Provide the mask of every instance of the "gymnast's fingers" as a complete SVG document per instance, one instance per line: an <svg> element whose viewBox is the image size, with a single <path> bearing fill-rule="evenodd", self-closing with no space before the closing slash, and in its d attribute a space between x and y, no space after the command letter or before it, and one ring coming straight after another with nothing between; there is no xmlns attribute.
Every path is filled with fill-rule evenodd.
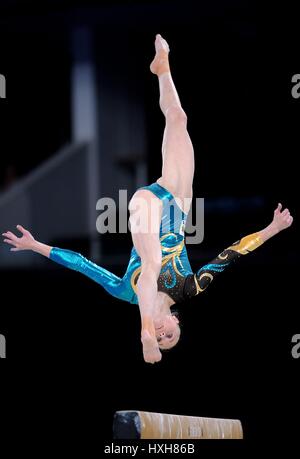
<svg viewBox="0 0 300 459"><path fill-rule="evenodd" d="M19 225L17 225L16 228L24 235L28 234L28 230L26 230L23 226Z"/></svg>
<svg viewBox="0 0 300 459"><path fill-rule="evenodd" d="M17 244L15 242L9 239L4 239L4 242L14 246Z"/></svg>
<svg viewBox="0 0 300 459"><path fill-rule="evenodd" d="M280 212L282 208L282 204L280 203L278 203L278 205L274 212L276 214L280 213Z"/></svg>
<svg viewBox="0 0 300 459"><path fill-rule="evenodd" d="M6 231L8 232L1 234L6 237L7 237L12 240L15 241L18 239L16 235L10 231Z"/></svg>

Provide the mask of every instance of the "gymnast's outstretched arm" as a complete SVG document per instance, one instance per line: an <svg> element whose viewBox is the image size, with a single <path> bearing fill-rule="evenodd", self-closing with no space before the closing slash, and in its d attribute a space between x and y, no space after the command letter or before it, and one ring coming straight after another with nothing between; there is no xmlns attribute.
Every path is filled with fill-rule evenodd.
<svg viewBox="0 0 300 459"><path fill-rule="evenodd" d="M22 237L18 237L10 231L2 234L5 238L3 241L13 246L10 251L31 250L44 256L70 269L80 272L102 286L110 294L118 298L122 299L120 292L120 288L122 280L117 276L88 260L80 254L69 250L53 247L42 243L35 240L31 233L20 225L16 228L22 233Z"/></svg>
<svg viewBox="0 0 300 459"><path fill-rule="evenodd" d="M293 219L288 209L282 210L282 205L279 203L277 208L274 212L274 216L272 222L267 227L260 231L244 237L223 251L212 261L199 269L194 275L194 283L190 285L187 291L187 296L194 296L204 291L216 276L227 268L233 262L241 256L250 253L261 245L266 241L277 234L281 231L291 226Z"/></svg>

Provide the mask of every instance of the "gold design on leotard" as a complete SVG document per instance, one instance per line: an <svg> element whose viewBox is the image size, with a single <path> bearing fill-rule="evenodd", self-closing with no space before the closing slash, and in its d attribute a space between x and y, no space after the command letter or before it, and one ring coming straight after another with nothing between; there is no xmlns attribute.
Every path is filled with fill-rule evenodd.
<svg viewBox="0 0 300 459"><path fill-rule="evenodd" d="M164 247L161 243L162 250L165 252L170 252L179 251L180 249L180 253L182 250L184 245L184 241L183 239L180 243L173 247ZM171 236L175 236L176 240L177 239L176 234L170 232L166 234L160 238L160 242L163 243L161 242L167 238L167 237Z"/></svg>
<svg viewBox="0 0 300 459"><path fill-rule="evenodd" d="M244 237L239 241L228 248L227 250L232 250L244 255L254 250L264 243L258 233L254 233Z"/></svg>
<svg viewBox="0 0 300 459"><path fill-rule="evenodd" d="M179 272L177 267L176 264L176 260L182 265L180 260L180 256L184 246L184 241L183 239L180 243L173 247L165 247L161 246L163 252L171 252L162 258L162 262L161 267L165 266L172 258L172 262L175 272L182 277L183 277L181 273ZM138 276L140 275L141 271L141 266L140 266L132 273L131 280L131 285L135 293L137 292L137 284ZM173 234L176 238L176 234L172 233L168 233L163 236L160 239L161 242L167 237Z"/></svg>
<svg viewBox="0 0 300 459"><path fill-rule="evenodd" d="M200 275L199 279L197 279L196 274L194 274L194 278L196 289L196 295L203 291L207 288L209 284L204 288L202 289L200 286L200 282L202 278L206 276L207 277L212 281L213 279L213 275L207 272L205 272Z"/></svg>
<svg viewBox="0 0 300 459"><path fill-rule="evenodd" d="M226 260L228 257L228 253L227 253L224 255L221 254L225 252L222 252L222 253L218 255L218 258L222 260Z"/></svg>

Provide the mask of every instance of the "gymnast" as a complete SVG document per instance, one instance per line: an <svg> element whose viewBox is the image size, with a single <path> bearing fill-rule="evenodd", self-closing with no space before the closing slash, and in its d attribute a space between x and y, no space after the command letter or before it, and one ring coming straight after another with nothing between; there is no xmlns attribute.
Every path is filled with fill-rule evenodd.
<svg viewBox="0 0 300 459"><path fill-rule="evenodd" d="M161 350L168 349L176 345L180 336L179 320L171 310L172 305L188 299L204 291L216 276L242 255L247 254L281 231L291 226L293 219L288 209L283 210L280 203L275 211L272 222L265 228L258 232L246 236L223 251L211 262L194 272L190 265L185 245L184 230L191 203L194 171L194 156L193 147L187 129L187 117L183 110L170 72L169 61L169 46L161 35L157 35L155 41L155 56L149 68L158 77L160 96L160 107L165 117L165 127L162 148L162 175L156 182L136 190L129 203L129 219L133 244L127 269L123 277L121 278L72 251L49 246L35 240L29 231L18 224L17 228L23 235L18 237L10 231L3 233L4 242L12 245L11 251L30 250L45 256L66 267L80 272L102 286L108 293L117 298L139 306L141 321L141 336L144 360L150 364L161 360Z"/></svg>

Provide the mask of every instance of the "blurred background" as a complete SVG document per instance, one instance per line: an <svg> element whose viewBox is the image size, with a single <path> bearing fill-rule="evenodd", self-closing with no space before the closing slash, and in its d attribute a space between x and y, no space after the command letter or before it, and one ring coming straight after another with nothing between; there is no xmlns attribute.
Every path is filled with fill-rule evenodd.
<svg viewBox="0 0 300 459"><path fill-rule="evenodd" d="M299 313L296 300L298 249L296 236L297 220L297 169L299 102L291 97L291 76L296 73L293 19L281 13L281 24L290 25L284 41L271 20L256 11L254 2L245 0L173 1L42 2L2 0L0 6L0 73L6 77L6 99L0 99L1 146L0 189L0 221L2 232L21 224L29 229L37 239L49 244L77 251L119 275L125 272L131 247L131 234L99 234L96 229L96 201L102 197L114 198L121 215L127 214L127 207L118 203L119 189L127 190L129 199L137 187L153 182L160 176L162 139L164 120L158 105L158 84L148 68L153 56L155 34L160 33L168 40L171 49L170 60L174 79L187 115L189 131L194 144L196 165L194 196L205 198L204 242L187 247L195 270L237 239L268 224L278 201L289 207L295 218L294 226L224 273L208 291L180 307L183 328L181 344L154 367L144 364L139 337L139 315L136 307L111 298L89 280L30 253L11 254L3 243L0 247L0 269L3 300L0 307L0 332L7 337L7 371L2 380L15 388L15 397L23 414L33 405L37 418L54 414L57 420L53 428L56 436L62 435L64 423L70 424L74 433L88 426L92 439L110 440L113 413L117 410L134 409L213 417L241 418L246 438L253 441L272 434L273 422L278 426L278 417L290 417L290 424L280 424L280 431L293 439L297 426L294 391L286 391L295 382L297 362L291 358L291 338L299 329Z"/></svg>

